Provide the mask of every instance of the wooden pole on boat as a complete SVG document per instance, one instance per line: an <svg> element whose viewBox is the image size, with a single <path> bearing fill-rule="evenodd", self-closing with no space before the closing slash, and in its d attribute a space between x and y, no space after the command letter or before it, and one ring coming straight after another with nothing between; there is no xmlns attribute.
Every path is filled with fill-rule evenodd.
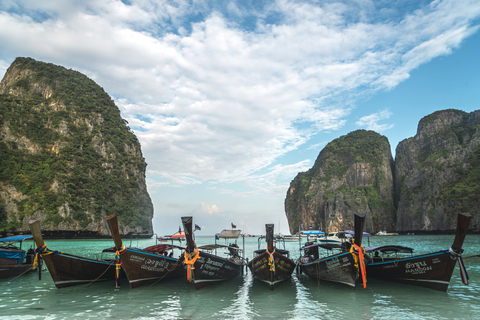
<svg viewBox="0 0 480 320"><path fill-rule="evenodd" d="M354 217L354 226L355 232L354 239L354 243L360 247L362 245L363 233L365 217L367 215L363 214L355 214Z"/></svg>
<svg viewBox="0 0 480 320"><path fill-rule="evenodd" d="M465 265L461 255L463 252L462 247L472 218L469 213L459 213L457 220L457 226L456 233L453 245L449 250L450 254L456 255L458 258L459 266L461 277L463 284L468 285L468 281L469 279Z"/></svg>
<svg viewBox="0 0 480 320"><path fill-rule="evenodd" d="M37 220L29 220L29 227L34 240L38 248L42 247L45 244L43 238L41 231L40 222ZM54 282L58 282L58 277L53 263L50 255L43 256L39 255L38 257L39 279L41 281L41 269L42 261L46 261L45 262Z"/></svg>
<svg viewBox="0 0 480 320"><path fill-rule="evenodd" d="M273 252L273 240L274 228L274 224L267 224L265 225L266 229L266 237L267 247L269 252Z"/></svg>
<svg viewBox="0 0 480 320"><path fill-rule="evenodd" d="M111 232L112 236L116 249L117 250L121 250L122 248L122 240L119 231L118 223L118 219L116 215L110 215L106 217L109 228Z"/></svg>
<svg viewBox="0 0 480 320"><path fill-rule="evenodd" d="M192 227L193 217L189 216L185 216L187 217L181 217L182 222L184 229L187 245L187 250L188 254L193 252L195 248L195 244L193 238L192 231Z"/></svg>
<svg viewBox="0 0 480 320"><path fill-rule="evenodd" d="M38 258L37 262L38 264L37 269L38 267L38 279L41 280L41 273L43 262L43 261L41 254Z"/></svg>
<svg viewBox="0 0 480 320"><path fill-rule="evenodd" d="M37 220L30 220L29 223L29 227L32 234L34 240L37 246L38 247L39 247L43 246L44 242L41 232L40 222Z"/></svg>
<svg viewBox="0 0 480 320"><path fill-rule="evenodd" d="M460 252L467 234L470 223L472 217L471 214L467 213L460 213L458 214L457 225L456 234L452 248L458 252Z"/></svg>
<svg viewBox="0 0 480 320"><path fill-rule="evenodd" d="M124 246L120 235L118 223L118 219L116 215L110 215L106 217L108 226L110 230L115 246L116 254L116 265L115 278L116 288L119 289L121 285L121 275L120 270L123 264L123 267L127 276L131 273L130 265L121 262L122 258L121 259L121 254L126 251Z"/></svg>

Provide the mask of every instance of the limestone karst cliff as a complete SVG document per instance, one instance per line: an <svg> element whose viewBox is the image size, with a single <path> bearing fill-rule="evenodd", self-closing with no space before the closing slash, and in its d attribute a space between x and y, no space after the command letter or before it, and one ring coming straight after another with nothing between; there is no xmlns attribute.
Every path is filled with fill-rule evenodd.
<svg viewBox="0 0 480 320"><path fill-rule="evenodd" d="M306 172L299 173L291 183L285 201L285 209L291 232L297 232L299 225L320 227L328 232L352 228L353 213L367 213L365 231L375 233L381 230L403 232L452 232L456 227L456 217L458 212L469 212L473 217L471 226L475 231L479 226L480 158L480 111L469 113L458 110L443 110L424 117L419 123L416 135L400 142L396 149L395 162L391 156L388 139L375 133L362 130L356 131L332 141L320 153L312 169Z"/></svg>
<svg viewBox="0 0 480 320"><path fill-rule="evenodd" d="M330 232L347 229L353 229L353 213L366 213L365 231L369 231L389 229L393 228L395 220L394 199L394 188L392 172L393 161L390 147L387 138L372 131L358 130L331 142L321 151L312 169L306 172L299 173L290 185L285 202L285 209L291 233L298 232L301 225Z"/></svg>
<svg viewBox="0 0 480 320"><path fill-rule="evenodd" d="M478 214L480 201L478 197L480 190L480 111L469 113L458 110L445 110L438 111L423 118L419 123L416 135L400 142L396 150L395 173L395 188L398 200L396 227L398 231L421 230L455 230L457 212L469 212L473 216L471 224L472 228L476 229L480 218Z"/></svg>
<svg viewBox="0 0 480 320"><path fill-rule="evenodd" d="M44 231L52 235L57 234L96 237L109 236L105 216L111 214L118 214L122 234L137 233L152 235L153 206L146 188L145 176L146 164L137 138L120 115L120 111L106 92L93 81L81 73L48 63L39 62L29 58L17 58L8 69L0 85L0 233L28 231L28 222L31 218L40 220Z"/></svg>

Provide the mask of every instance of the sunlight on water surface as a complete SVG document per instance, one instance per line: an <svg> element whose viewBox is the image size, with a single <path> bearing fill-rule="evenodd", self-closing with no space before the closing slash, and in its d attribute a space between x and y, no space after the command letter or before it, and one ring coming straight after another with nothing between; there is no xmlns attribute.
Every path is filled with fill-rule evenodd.
<svg viewBox="0 0 480 320"><path fill-rule="evenodd" d="M0 280L0 319L217 319L408 319L480 319L480 257L465 258L470 280L468 286L463 285L457 266L452 277L449 289L445 292L369 279L365 290L358 282L356 291L331 283L319 282L304 275L293 274L292 278L272 291L262 284L255 281L249 272L233 280L197 290L183 278L142 287L131 289L124 278L120 289L116 289L113 282L94 283L90 285L56 289L48 272L43 272L41 281L35 272L18 278ZM454 237L450 235L435 236L399 236L371 237L370 245L394 244L414 247L416 254L448 250ZM92 258L98 257L102 249L113 246L109 240L81 240L77 241L47 240L47 246L52 249ZM464 245L464 257L479 254L480 235L468 235ZM246 238L246 257L251 259L257 246L257 238ZM286 243L295 261L299 254L299 243ZM154 244L155 240L132 240L132 246L145 247ZM213 242L213 238L198 237L196 242L200 245Z"/></svg>

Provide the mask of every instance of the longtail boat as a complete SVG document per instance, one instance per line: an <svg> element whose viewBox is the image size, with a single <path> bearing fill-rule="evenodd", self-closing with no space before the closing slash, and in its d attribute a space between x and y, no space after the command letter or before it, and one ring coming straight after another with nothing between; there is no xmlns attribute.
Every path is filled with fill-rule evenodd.
<svg viewBox="0 0 480 320"><path fill-rule="evenodd" d="M242 273L245 265L244 260L239 254L240 249L236 243L226 246L217 244L197 247L193 238L192 223L192 217L189 216L181 218L186 238L186 248L182 262L187 265L187 280L195 285L195 289L199 289L206 285L228 280L235 278ZM216 238L233 239L238 239L241 230L223 230L221 233L216 235ZM207 252L219 249L217 248L224 248L228 249L228 258Z"/></svg>
<svg viewBox="0 0 480 320"><path fill-rule="evenodd" d="M28 252L22 249L22 245L23 241L34 238L31 235L18 235L4 238L0 238L0 279L2 279L21 275L26 273L35 271L34 262L34 256L33 249L28 250Z"/></svg>
<svg viewBox="0 0 480 320"><path fill-rule="evenodd" d="M345 246L346 242L342 245L338 244L310 244L301 248L305 253L300 257L298 262L300 271L309 276L316 279L338 283L346 286L355 290L357 279L361 276L364 288L366 287L366 260L364 256L364 250L362 246L363 231L365 214L354 214L355 233L353 243L349 249ZM327 255L320 258L319 248L334 252L338 249L338 253Z"/></svg>
<svg viewBox="0 0 480 320"><path fill-rule="evenodd" d="M153 284L162 280L167 280L180 277L185 274L184 267L173 254L167 254L167 250L172 250L179 246L167 245L157 245L142 249L126 247L123 244L119 231L117 215L109 215L107 220L112 236L117 254L117 269L121 266L125 273L132 288L148 284Z"/></svg>
<svg viewBox="0 0 480 320"><path fill-rule="evenodd" d="M457 226L455 238L453 244L449 249L431 253L413 256L413 249L408 247L396 246L389 246L369 247L365 250L372 260L367 266L368 275L374 278L401 283L424 287L440 291L447 291L457 260L459 261L460 270L463 283L468 285L468 277L464 263L461 255L463 252L462 246L468 230L471 219L471 215L467 213L458 213ZM398 256L407 253L411 256Z"/></svg>
<svg viewBox="0 0 480 320"><path fill-rule="evenodd" d="M34 240L37 246L35 250L36 256L40 255L48 269L56 287L61 288L83 284L87 284L98 281L115 280L115 259L92 259L74 255L54 250L53 251L47 248L42 236L41 231L40 222L36 220L30 220L29 225Z"/></svg>
<svg viewBox="0 0 480 320"><path fill-rule="evenodd" d="M254 252L256 256L247 264L255 279L260 281L267 285L272 290L282 282L290 278L295 268L295 262L289 258L289 251L284 249L278 248L274 245L274 224L266 224L266 234L265 239L267 243L266 249L259 249ZM259 248L261 243L262 238L259 238Z"/></svg>

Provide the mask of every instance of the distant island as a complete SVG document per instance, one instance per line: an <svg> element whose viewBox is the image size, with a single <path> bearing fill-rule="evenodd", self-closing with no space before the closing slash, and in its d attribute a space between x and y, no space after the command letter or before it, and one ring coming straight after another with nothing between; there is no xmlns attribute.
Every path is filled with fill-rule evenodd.
<svg viewBox="0 0 480 320"><path fill-rule="evenodd" d="M134 234L138 237L152 237L153 205L146 188L145 175L146 165L138 139L128 126L128 122L121 118L119 109L107 93L93 81L81 73L48 63L40 62L30 58L17 58L8 69L0 85L0 235L29 232L28 221L32 219L41 220L43 232L46 237L110 238L105 216L117 213L120 224L121 234L125 236Z"/></svg>
<svg viewBox="0 0 480 320"><path fill-rule="evenodd" d="M480 211L480 110L469 113L458 110L450 109L435 112L421 119L415 136L401 141L396 148L396 159L392 158L390 145L387 138L373 131L360 130L352 132L331 142L321 151L312 168L306 172L300 172L290 184L285 201L285 210L292 234L310 227L330 232L347 229L353 229L353 213L366 213L365 231L372 233L383 231L404 233L427 234L453 233L456 228L457 213L464 212L472 213L471 232L479 232Z"/></svg>

